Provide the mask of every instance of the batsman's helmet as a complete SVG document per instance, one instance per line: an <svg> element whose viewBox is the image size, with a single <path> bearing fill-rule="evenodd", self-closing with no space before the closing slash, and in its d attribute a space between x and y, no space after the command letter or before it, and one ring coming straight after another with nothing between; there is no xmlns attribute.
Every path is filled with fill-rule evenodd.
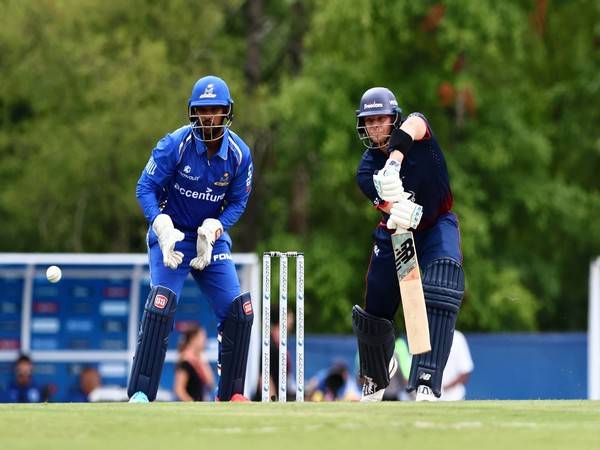
<svg viewBox="0 0 600 450"><path fill-rule="evenodd" d="M367 90L362 96L360 102L359 107L356 111L356 116L357 120L356 127L361 142L368 148L375 146L370 139L365 124L365 117L380 115L388 115L393 117L393 128L400 126L402 120L401 115L402 111L393 93L388 89L384 87L374 87Z"/></svg>
<svg viewBox="0 0 600 450"><path fill-rule="evenodd" d="M193 133L196 138L206 142L220 139L231 124L233 119L233 101L228 87L224 80L215 76L210 75L199 79L195 84L188 102L188 114ZM219 116L223 117L220 125L209 125L203 124L195 107L200 107L202 106L221 106L225 107L225 113L214 115L213 118Z"/></svg>

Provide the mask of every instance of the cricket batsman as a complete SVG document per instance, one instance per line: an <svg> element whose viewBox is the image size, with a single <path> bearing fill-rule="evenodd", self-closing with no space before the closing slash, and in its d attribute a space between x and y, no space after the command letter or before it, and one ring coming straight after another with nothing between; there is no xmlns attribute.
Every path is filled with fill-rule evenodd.
<svg viewBox="0 0 600 450"><path fill-rule="evenodd" d="M226 231L237 222L244 211L251 191L253 166L249 147L230 128L233 117L233 100L226 82L215 76L206 76L196 81L188 102L189 124L166 135L157 143L137 183L136 196L149 223L147 238L151 283L151 290L145 305L128 387L129 402L146 402L155 400L179 296L185 280L190 272L208 299L217 319L219 348L217 369L219 373L218 399L222 401L247 401L243 394L253 315L250 293L240 293L240 285L231 255L232 240Z"/></svg>
<svg viewBox="0 0 600 450"><path fill-rule="evenodd" d="M373 87L363 94L356 115L358 136L367 148L361 159L356 176L359 187L383 217L373 234L374 243L366 278L365 308L353 307L353 326L358 342L361 378L365 379L361 401L380 401L397 367L393 354L395 340L393 319L401 300L391 239L391 235L397 228L413 230L416 251L421 270L432 351L413 356L407 388L409 392L416 390L416 401L433 401L440 397L443 371L450 352L456 320L464 290L464 278L458 221L451 209L453 201L445 159L425 117L419 113L413 113L404 119L393 92L383 87Z"/></svg>

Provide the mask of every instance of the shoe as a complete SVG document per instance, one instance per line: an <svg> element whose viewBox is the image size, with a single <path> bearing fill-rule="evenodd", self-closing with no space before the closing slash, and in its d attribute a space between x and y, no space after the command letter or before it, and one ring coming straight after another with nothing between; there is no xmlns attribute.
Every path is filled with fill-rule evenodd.
<svg viewBox="0 0 600 450"><path fill-rule="evenodd" d="M233 394L229 401L232 402L250 402L250 400L243 395L238 393L234 393L236 394ZM217 396L215 399L216 402L221 402L220 398Z"/></svg>
<svg viewBox="0 0 600 450"><path fill-rule="evenodd" d="M375 402L382 401L385 390L385 388L377 389L377 384L373 383L372 379L365 376L365 381L363 385L362 391L361 402ZM392 357L389 368L389 378L391 379L395 374L398 368L398 364L395 357Z"/></svg>
<svg viewBox="0 0 600 450"><path fill-rule="evenodd" d="M419 402L420 401L426 401L433 402L438 401L438 399L432 391L431 388L425 385L419 385L417 388L415 401Z"/></svg>
<svg viewBox="0 0 600 450"><path fill-rule="evenodd" d="M129 399L129 403L149 403L149 400L146 394L140 391L139 391L135 393L134 393L132 397Z"/></svg>
<svg viewBox="0 0 600 450"><path fill-rule="evenodd" d="M377 384L373 383L371 378L365 376L365 381L363 385L362 390L361 402L375 402L382 401L385 389L386 388L377 389Z"/></svg>

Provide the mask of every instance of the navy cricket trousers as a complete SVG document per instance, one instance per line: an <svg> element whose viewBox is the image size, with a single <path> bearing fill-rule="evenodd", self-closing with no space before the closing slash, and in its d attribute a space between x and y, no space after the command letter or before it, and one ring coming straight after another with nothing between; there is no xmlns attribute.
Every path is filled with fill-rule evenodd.
<svg viewBox="0 0 600 450"><path fill-rule="evenodd" d="M373 233L374 243L366 279L365 310L369 313L392 321L401 302L398 280L394 261L391 237L388 231L380 227ZM462 256L460 248L460 235L458 221L455 215L450 212L441 216L433 227L426 230L414 233L415 243L421 274L435 260L443 258L450 258L462 264Z"/></svg>

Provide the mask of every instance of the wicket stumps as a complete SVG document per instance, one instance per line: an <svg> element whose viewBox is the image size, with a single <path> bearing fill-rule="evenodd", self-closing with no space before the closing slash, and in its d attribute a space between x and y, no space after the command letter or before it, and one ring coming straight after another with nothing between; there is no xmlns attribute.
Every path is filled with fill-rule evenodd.
<svg viewBox="0 0 600 450"><path fill-rule="evenodd" d="M280 262L279 311L279 375L278 396L279 402L286 402L287 392L287 328L288 258L296 258L296 401L304 402L304 254L299 252L285 252L271 251L263 253L262 293L262 402L270 402L270 346L271 268L271 258L279 258Z"/></svg>

